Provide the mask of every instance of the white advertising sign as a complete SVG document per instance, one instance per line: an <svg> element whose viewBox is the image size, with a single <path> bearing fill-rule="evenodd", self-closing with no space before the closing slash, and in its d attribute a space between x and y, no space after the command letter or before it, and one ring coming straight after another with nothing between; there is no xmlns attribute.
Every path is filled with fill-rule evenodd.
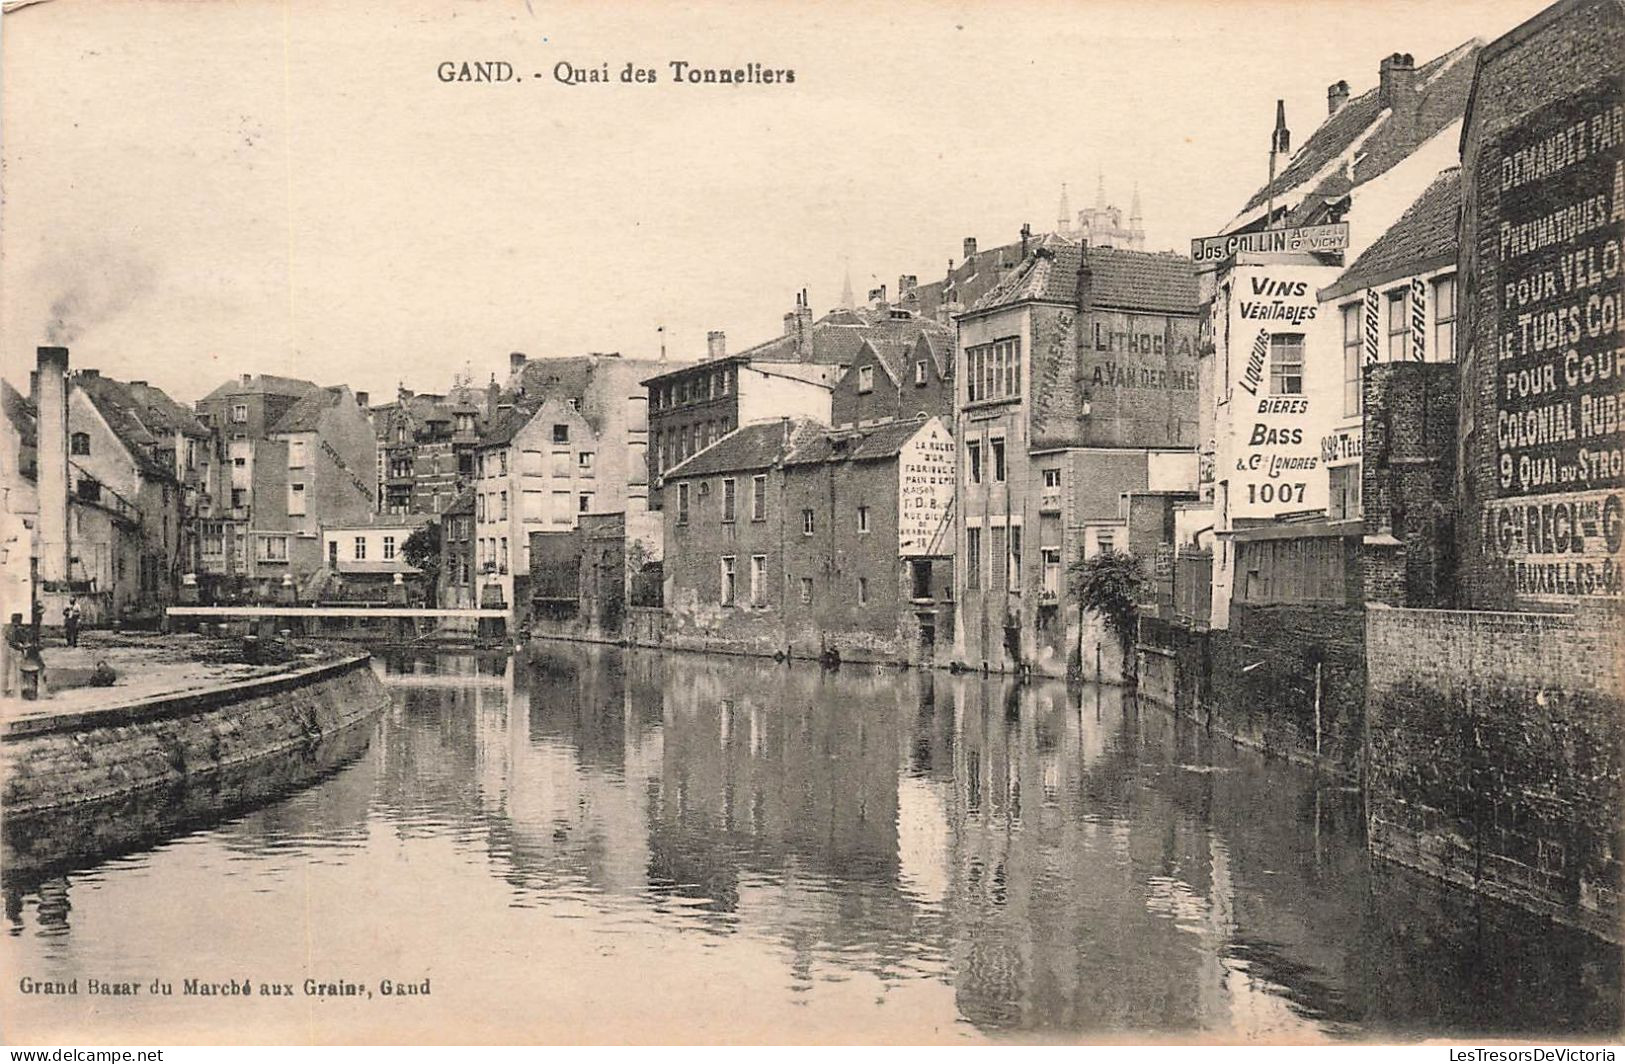
<svg viewBox="0 0 1625 1064"><path fill-rule="evenodd" d="M1327 282L1327 267L1259 266L1237 268L1229 309L1229 373L1232 444L1227 467L1218 474L1229 479L1229 511L1232 518L1262 518L1326 508L1328 489L1321 442L1332 426L1334 411L1326 408L1326 400L1307 394L1309 362L1318 355L1312 343L1320 310L1316 290Z"/></svg>
<svg viewBox="0 0 1625 1064"><path fill-rule="evenodd" d="M898 531L900 557L942 556L953 554L953 537L951 533L952 506L955 492L955 442L939 419L931 418L902 448L899 455Z"/></svg>

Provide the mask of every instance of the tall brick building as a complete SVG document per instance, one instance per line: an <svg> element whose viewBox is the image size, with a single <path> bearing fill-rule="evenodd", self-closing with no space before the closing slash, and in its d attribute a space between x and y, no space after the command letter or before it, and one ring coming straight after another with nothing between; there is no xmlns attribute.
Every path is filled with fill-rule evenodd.
<svg viewBox="0 0 1625 1064"><path fill-rule="evenodd" d="M1053 234L1034 243L1026 258L960 317L955 385L959 461L956 519L956 658L973 666L1008 670L1024 666L1058 676L1077 663L1081 618L1067 586L1066 569L1084 551L1126 548L1126 499L1137 492L1191 492L1196 484L1197 286L1191 261L1174 255L1089 247Z"/></svg>
<svg viewBox="0 0 1625 1064"><path fill-rule="evenodd" d="M1488 608L1564 609L1585 601L1621 602L1625 502L1620 383L1625 307L1619 271L1625 220L1620 175L1625 153L1625 20L1618 0L1564 0L1487 46L1479 64L1461 140L1463 205L1459 268L1466 290L1458 339L1461 366L1460 443L1461 562L1470 604Z"/></svg>

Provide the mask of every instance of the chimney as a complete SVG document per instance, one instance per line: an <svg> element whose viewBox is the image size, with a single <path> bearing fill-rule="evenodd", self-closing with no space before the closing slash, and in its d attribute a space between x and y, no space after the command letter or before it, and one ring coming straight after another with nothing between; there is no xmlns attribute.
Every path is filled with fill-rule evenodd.
<svg viewBox="0 0 1625 1064"><path fill-rule="evenodd" d="M726 349L725 330L712 330L707 332L707 358L711 360L718 360L726 357Z"/></svg>
<svg viewBox="0 0 1625 1064"><path fill-rule="evenodd" d="M370 406L370 394L366 391L356 391L354 395L358 406L364 411L368 410Z"/></svg>
<svg viewBox="0 0 1625 1064"><path fill-rule="evenodd" d="M1328 116L1334 115L1348 102L1350 90L1347 80L1341 80L1330 85L1327 90L1328 106Z"/></svg>
<svg viewBox="0 0 1625 1064"><path fill-rule="evenodd" d="M888 308L887 287L883 283L880 287L869 290L868 296L873 309L880 310L884 310Z"/></svg>
<svg viewBox="0 0 1625 1064"><path fill-rule="evenodd" d="M251 385L253 380L253 374L245 373L241 375L241 384L243 387L247 387Z"/></svg>
<svg viewBox="0 0 1625 1064"><path fill-rule="evenodd" d="M99 369L91 368L87 368L76 371L75 375L83 377L87 379L95 379L99 378Z"/></svg>
<svg viewBox="0 0 1625 1064"><path fill-rule="evenodd" d="M976 237L965 237L963 241L963 258L968 261L976 254L977 248L977 244Z"/></svg>
<svg viewBox="0 0 1625 1064"><path fill-rule="evenodd" d="M906 297L918 287L917 275L900 275L898 281L898 296L900 301Z"/></svg>
<svg viewBox="0 0 1625 1064"><path fill-rule="evenodd" d="M1283 155L1290 155L1290 132L1286 125L1284 106L1284 100L1278 99L1277 104L1277 111L1274 130L1272 134L1272 153Z"/></svg>
<svg viewBox="0 0 1625 1064"><path fill-rule="evenodd" d="M1025 259L1028 251L1028 247L1031 237L1031 228L1030 223L1024 223L1021 228L1020 233L1020 246L1022 259Z"/></svg>
<svg viewBox="0 0 1625 1064"><path fill-rule="evenodd" d="M796 312L796 322L797 350L798 356L804 359L810 356L812 345L813 315L807 291L804 287L798 296Z"/></svg>
<svg viewBox="0 0 1625 1064"><path fill-rule="evenodd" d="M148 382L145 380L133 380L128 383L133 387L144 388L148 387Z"/></svg>
<svg viewBox="0 0 1625 1064"><path fill-rule="evenodd" d="M1089 243L1086 238L1080 245L1080 258L1076 281L1075 294L1078 313L1090 311L1092 295L1092 268L1089 256ZM1081 326L1077 331L1079 343L1083 343L1083 330Z"/></svg>
<svg viewBox="0 0 1625 1064"><path fill-rule="evenodd" d="M514 352L509 355L511 373L518 373L524 368L527 358L525 354L518 352Z"/></svg>
<svg viewBox="0 0 1625 1064"><path fill-rule="evenodd" d="M67 377L70 351L64 347L42 346L37 349L37 383L35 399L37 410L37 444L38 538L40 551L39 578L47 582L66 582L69 578L68 502Z"/></svg>
<svg viewBox="0 0 1625 1064"><path fill-rule="evenodd" d="M1396 53L1381 60L1379 75L1379 103L1391 112L1391 119L1403 150L1408 150L1416 144L1416 125L1420 95L1416 87L1416 74L1413 57L1409 54Z"/></svg>

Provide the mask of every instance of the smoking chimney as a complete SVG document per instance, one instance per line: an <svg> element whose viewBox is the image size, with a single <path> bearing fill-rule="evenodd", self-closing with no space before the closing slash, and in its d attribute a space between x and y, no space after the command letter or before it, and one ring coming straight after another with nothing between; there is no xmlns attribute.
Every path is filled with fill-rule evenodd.
<svg viewBox="0 0 1625 1064"><path fill-rule="evenodd" d="M35 400L37 412L37 475L40 559L39 578L46 582L66 582L69 578L67 404L67 378L70 351L65 347L42 346L37 349L37 380Z"/></svg>
<svg viewBox="0 0 1625 1064"><path fill-rule="evenodd" d="M1348 102L1350 90L1347 80L1341 80L1330 85L1327 90L1328 106L1328 116L1336 114Z"/></svg>
<svg viewBox="0 0 1625 1064"><path fill-rule="evenodd" d="M707 334L707 358L711 360L718 360L724 358L726 354L726 341L725 330L710 330Z"/></svg>
<svg viewBox="0 0 1625 1064"><path fill-rule="evenodd" d="M963 241L963 259L968 260L975 256L977 249L977 239L972 235L971 237L965 237Z"/></svg>

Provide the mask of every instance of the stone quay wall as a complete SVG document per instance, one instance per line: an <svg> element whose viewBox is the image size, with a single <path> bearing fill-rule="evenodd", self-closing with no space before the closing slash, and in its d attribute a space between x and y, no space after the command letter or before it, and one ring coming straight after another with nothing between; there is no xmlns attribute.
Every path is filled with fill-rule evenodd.
<svg viewBox="0 0 1625 1064"><path fill-rule="evenodd" d="M372 723L390 699L370 665L369 655L362 654L270 676L80 711L12 720L0 732L0 767L4 780L3 800L8 830L18 820L82 805L109 801L147 790L195 786L216 775L327 740Z"/></svg>
<svg viewBox="0 0 1625 1064"><path fill-rule="evenodd" d="M1622 941L1621 905L1621 731L1625 723L1618 615L1610 610L1588 610L1569 615L1385 608L1373 605L1367 611L1368 676L1367 737L1368 838L1375 854L1616 942Z"/></svg>

